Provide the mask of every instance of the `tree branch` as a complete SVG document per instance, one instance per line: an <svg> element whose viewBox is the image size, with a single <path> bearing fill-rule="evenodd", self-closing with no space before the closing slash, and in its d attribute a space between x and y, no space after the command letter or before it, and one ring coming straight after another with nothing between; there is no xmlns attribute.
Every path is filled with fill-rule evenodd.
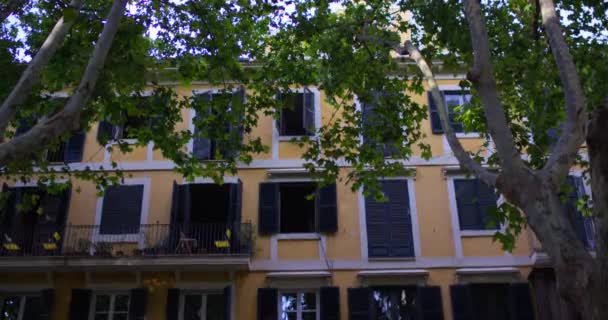
<svg viewBox="0 0 608 320"><path fill-rule="evenodd" d="M24 101L34 85L39 81L42 70L48 63L56 51L63 42L73 24L75 19L66 22L62 16L55 25L37 53L21 76L16 85L2 104L0 108L0 142L4 140L5 133L10 121L15 115L18 105ZM70 6L78 9L81 4L81 0L72 0Z"/></svg>
<svg viewBox="0 0 608 320"><path fill-rule="evenodd" d="M585 97L577 70L562 31L553 1L551 0L540 0L542 22L558 69L561 82L563 86L566 103L566 121L557 143L553 149L552 153L543 170L545 174L549 175L555 185L560 185L575 160L578 151L586 136L586 128Z"/></svg>
<svg viewBox="0 0 608 320"><path fill-rule="evenodd" d="M468 78L479 93L482 103L489 132L496 147L502 169L506 171L511 171L522 167L523 163L519 153L515 146L513 137L507 122L503 106L498 97L498 92L491 62L491 57L489 39L482 13L479 0L464 0L465 13L469 26L472 47L474 59L472 70L468 73Z"/></svg>
<svg viewBox="0 0 608 320"><path fill-rule="evenodd" d="M443 128L445 132L447 140L457 159L462 166L474 174L481 180L488 185L495 186L498 175L489 171L469 156L462 146L449 122L446 108L440 107L445 105L443 98L436 82L434 76L430 67L418 49L409 40L404 43L405 48L409 54L410 58L414 60L419 68L428 84L431 91L433 100L438 107L438 111Z"/></svg>
<svg viewBox="0 0 608 320"><path fill-rule="evenodd" d="M4 166L13 161L26 158L30 154L43 150L48 144L65 133L80 128L80 114L84 106L88 103L99 76L102 70L108 53L118 29L119 23L125 11L127 0L115 0L93 52L84 72L81 82L62 110L48 119L37 124L26 133L0 145L0 166Z"/></svg>

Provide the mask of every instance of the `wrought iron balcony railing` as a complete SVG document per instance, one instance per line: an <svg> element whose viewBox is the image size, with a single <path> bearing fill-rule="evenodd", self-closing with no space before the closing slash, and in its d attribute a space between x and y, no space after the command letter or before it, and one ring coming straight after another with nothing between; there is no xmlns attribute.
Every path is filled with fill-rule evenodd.
<svg viewBox="0 0 608 320"><path fill-rule="evenodd" d="M250 255L252 248L252 228L251 223L221 223L199 224L151 224L128 227L123 226L71 225L61 228L42 226L36 226L26 230L2 229L1 239L0 256L64 256L85 257L90 256L105 257L155 256L196 255Z"/></svg>

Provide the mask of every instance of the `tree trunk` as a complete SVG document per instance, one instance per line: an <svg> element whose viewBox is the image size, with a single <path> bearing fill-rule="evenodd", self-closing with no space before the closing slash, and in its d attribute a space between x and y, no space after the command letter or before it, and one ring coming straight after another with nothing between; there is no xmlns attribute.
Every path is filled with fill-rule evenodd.
<svg viewBox="0 0 608 320"><path fill-rule="evenodd" d="M558 291L562 298L580 313L580 317L576 319L593 320L608 319L608 299L606 282L601 281L608 269L601 269L598 263L585 248L583 243L579 240L564 209L563 203L559 196L557 187L551 185L549 178L542 179L538 175L528 174L521 174L518 179L510 179L506 181L499 179L498 188L510 201L522 209L527 215L529 224L542 244L543 248L551 258L556 277ZM605 147L608 151L608 142Z"/></svg>
<svg viewBox="0 0 608 320"><path fill-rule="evenodd" d="M608 238L608 133L605 126L608 124L608 98L606 98L603 105L593 112L589 123L586 141L587 142L590 166L592 195L593 203L593 216L595 228L596 252L597 271L592 283L594 287L593 290L596 298L593 302L593 306L598 315L603 315L599 319L608 319Z"/></svg>

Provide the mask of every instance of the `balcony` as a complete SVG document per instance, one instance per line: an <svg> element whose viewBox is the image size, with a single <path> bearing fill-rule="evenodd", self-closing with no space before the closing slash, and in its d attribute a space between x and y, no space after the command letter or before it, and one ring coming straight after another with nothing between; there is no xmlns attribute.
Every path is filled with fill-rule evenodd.
<svg viewBox="0 0 608 320"><path fill-rule="evenodd" d="M229 224L225 222L212 224L150 224L127 228L119 227L102 227L98 225L68 225L62 230L49 227L38 226L26 231L2 230L0 253L0 269L30 267L35 267L29 262L36 261L37 268L43 266L60 268L69 267L93 267L142 266L153 267L157 269L176 267L202 267L207 266L221 268L233 266L237 268L247 268L252 250L252 223Z"/></svg>

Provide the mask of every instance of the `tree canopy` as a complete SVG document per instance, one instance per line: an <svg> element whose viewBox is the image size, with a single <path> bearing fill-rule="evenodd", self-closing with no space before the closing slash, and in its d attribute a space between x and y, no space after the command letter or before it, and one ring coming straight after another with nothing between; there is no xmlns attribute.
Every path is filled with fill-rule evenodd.
<svg viewBox="0 0 608 320"><path fill-rule="evenodd" d="M102 187L122 176L115 167L74 171L49 165L40 155L45 149L56 147L75 130L87 129L102 119L118 125L128 117L146 118L149 124L132 133L140 146L152 141L185 177L208 176L219 180L223 175L235 173L239 163L249 163L255 154L269 150L259 137L250 136L261 114L277 117L283 106L273 97L291 87L318 86L333 109L330 123L317 129L316 137L297 141L305 150L306 167L326 182L343 178L355 189L365 186L373 190L378 178L402 172L405 162L385 159L380 141L389 141L401 158L431 158L434 152L426 142L420 121L428 117L428 109L411 98L430 88L437 103L443 100L434 85L434 73L467 74L460 86L472 93L472 102L459 108L465 131L478 132L495 151L489 158L465 152L452 132L444 109L440 113L451 148L462 167L505 194L507 201L495 217L511 227L497 237L509 248L525 223L529 223L556 261L568 261L560 245L572 239L572 232L561 218L548 218L535 211L554 212L569 169L576 164L586 167L590 158L579 153L594 113L608 104L608 4L601 1L562 0L466 1L439 0L367 1L217 1L127 0L57 1L11 0L0 6L0 63L5 79L0 85L0 139L0 162L4 176L26 179L35 175L44 182L65 174L93 180ZM222 100L183 99L175 92L175 84L187 84L202 80L229 92L242 87L247 88L247 99L228 113ZM238 156L217 155L222 161L202 163L186 151L186 143L200 135L238 149ZM184 107L209 114L195 119L199 131L176 130ZM222 129L226 123L239 127L248 136L241 145ZM373 104L377 118L366 122L359 104ZM529 195L521 186L548 185L548 194ZM52 93L68 90L70 98L60 104ZM596 223L601 242L608 239L603 222ZM571 258L590 261L577 245ZM14 131L25 123L33 128L18 137ZM129 151L132 144L120 143L108 147ZM352 168L345 177L338 173L344 165ZM548 225L554 222L560 226L553 236ZM146 108L139 107L138 99L146 99ZM487 166L500 168L499 174L488 170ZM104 146L110 137L100 137ZM362 134L370 139L361 144Z"/></svg>

